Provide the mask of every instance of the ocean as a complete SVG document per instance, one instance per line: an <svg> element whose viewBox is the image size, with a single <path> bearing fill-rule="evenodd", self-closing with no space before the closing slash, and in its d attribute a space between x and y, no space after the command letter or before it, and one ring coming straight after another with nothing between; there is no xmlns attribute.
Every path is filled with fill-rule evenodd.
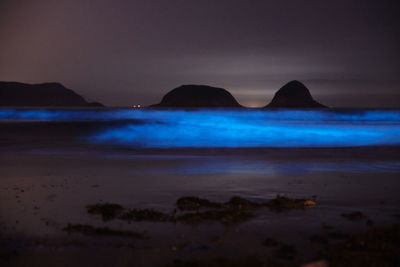
<svg viewBox="0 0 400 267"><path fill-rule="evenodd" d="M0 123L2 128L19 127L20 131L28 127L32 133L41 129L40 136L47 140L56 137L45 134L65 136L65 132L75 133L69 137L78 142L94 145L111 145L128 148L229 148L332 147L387 146L396 146L400 144L400 110L339 109L325 110L272 110L250 109L237 110L207 109L185 110L118 109L95 110L63 109L0 109Z"/></svg>

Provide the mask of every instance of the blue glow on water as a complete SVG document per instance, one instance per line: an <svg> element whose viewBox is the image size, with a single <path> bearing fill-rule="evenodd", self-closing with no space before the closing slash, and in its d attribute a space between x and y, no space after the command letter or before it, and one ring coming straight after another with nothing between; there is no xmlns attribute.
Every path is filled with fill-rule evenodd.
<svg viewBox="0 0 400 267"><path fill-rule="evenodd" d="M64 122L79 121L98 121L104 124L102 129L94 132L89 136L83 136L88 142L98 144L116 144L124 146L151 148L174 148L188 147L203 148L225 147L229 148L246 147L336 147L382 145L400 145L400 110L355 110L351 111L331 110L197 110L137 110L129 109L107 110L22 110L2 109L0 113L0 122L45 122L60 121ZM107 123L113 121L124 121L116 126Z"/></svg>
<svg viewBox="0 0 400 267"><path fill-rule="evenodd" d="M400 172L400 162L396 161L376 161L372 162L358 161L345 161L347 162L335 161L336 162L298 160L294 161L277 161L273 162L264 160L260 160L241 158L227 158L215 157L193 158L183 162L178 167L166 165L162 168L152 169L152 168L136 170L133 173L162 174L181 174L185 175L189 174L224 174L228 173L235 174L267 174L274 173L296 175L302 175L315 172L334 172L361 173L365 172L396 173ZM183 156L179 159L183 160L188 159Z"/></svg>

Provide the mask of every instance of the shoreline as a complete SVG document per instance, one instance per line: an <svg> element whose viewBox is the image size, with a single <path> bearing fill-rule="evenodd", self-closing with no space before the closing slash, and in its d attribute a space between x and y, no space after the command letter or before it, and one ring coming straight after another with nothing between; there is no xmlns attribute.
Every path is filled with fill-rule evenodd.
<svg viewBox="0 0 400 267"><path fill-rule="evenodd" d="M315 260L326 260L329 264L352 263L352 259L368 258L371 252L374 260L381 259L382 253L390 254L396 263L396 253L390 250L378 251L369 244L397 249L400 245L390 243L392 239L379 240L379 236L397 236L400 215L399 177L400 169L400 146L295 147L217 148L219 142L212 148L182 148L179 139L162 132L162 136L144 136L143 144L151 144L151 140L172 142L174 148L146 148L111 142L96 145L88 139L95 133L121 126L134 125L123 133L122 139L143 122L140 117L121 120L120 114L109 114L109 121L81 121L80 113L72 119L63 113L55 121L41 122L0 122L0 262L10 266L54 266L62 263L66 266L222 266L297 266ZM316 207L279 212L247 202L269 202L279 197L294 199L306 199L317 203ZM190 196L208 200L200 202L223 209L200 210L189 213L182 212L176 204L177 199ZM104 219L101 206L108 203L122 213L112 219ZM195 121L174 128L176 121L167 116L172 123L168 129L172 131L183 129L180 136L185 138L186 126L190 130ZM245 209L233 209L227 204L233 196L240 197ZM374 122L364 118L367 133L373 132ZM158 117L146 118L149 125L158 125ZM377 124L397 125L393 118L388 118L388 122L382 121ZM307 118L300 117L302 127L308 128ZM334 119L325 121L319 127L336 123ZM352 117L345 119L346 123L357 126ZM203 128L208 133L219 133L214 129ZM255 128L264 119L255 118ZM353 248L347 252L342 246L348 244ZM388 132L388 137L396 139L395 132ZM207 125L207 116L200 120ZM355 133L347 143L358 137ZM98 207L89 212L88 207ZM244 123L247 117L241 114ZM359 250L360 242L365 245ZM26 114L34 117L39 114ZM101 116L93 119L105 119Z"/></svg>
<svg viewBox="0 0 400 267"><path fill-rule="evenodd" d="M111 264L118 256L126 260L113 262L119 266L162 266L174 263L174 259L204 261L222 257L230 259L226 253L234 254L239 261L247 258L266 259L273 256L277 249L263 246L265 239L271 237L285 244L293 245L304 260L282 261L290 266L318 259L317 252L325 245L309 241L312 236L325 235L329 232L346 233L366 232L373 227L384 227L398 223L400 200L397 193L399 172L396 157L399 147L328 149L196 150L121 150L113 148L89 148L76 146L68 148L23 148L19 150L14 147L0 152L2 178L0 180L0 225L3 238L2 243L11 254L1 257L11 266L23 266L33 262L51 266L61 260L68 265L84 263L89 266L97 266L106 262ZM195 226L180 223L158 222L124 222L118 220L103 223L101 217L88 214L85 206L97 203L117 203L130 208L151 208L170 214L174 211L174 203L179 197L192 195L222 202L235 195L256 200L266 200L274 198L278 194L290 197L310 198L315 194L318 205L311 209L277 213L264 209L258 210L255 218L237 225L225 226L217 222L208 222ZM103 237L68 234L61 230L69 223L89 225L148 234L150 239L139 240L132 238L107 236ZM350 221L340 214L360 211L373 221L373 226L368 226L366 220ZM324 229L323 224L327 224L336 228L331 230ZM361 163L359 168L349 158ZM332 162L332 167L326 167L325 162ZM356 168L352 171L346 169L348 165ZM346 168L340 169L341 161Z"/></svg>

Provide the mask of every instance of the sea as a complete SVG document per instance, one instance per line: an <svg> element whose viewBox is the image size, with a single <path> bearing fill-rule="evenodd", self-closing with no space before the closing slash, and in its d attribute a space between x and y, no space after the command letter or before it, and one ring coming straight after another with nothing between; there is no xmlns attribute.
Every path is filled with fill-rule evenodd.
<svg viewBox="0 0 400 267"><path fill-rule="evenodd" d="M93 145L111 145L123 148L164 148L254 148L337 147L383 146L400 146L400 110L390 109L334 109L312 110L279 110L245 109L235 110L213 109L164 110L142 109L0 109L0 123L3 130L13 128L17 131L39 131L44 140L53 140L58 136L45 136L53 134L72 139L81 143Z"/></svg>

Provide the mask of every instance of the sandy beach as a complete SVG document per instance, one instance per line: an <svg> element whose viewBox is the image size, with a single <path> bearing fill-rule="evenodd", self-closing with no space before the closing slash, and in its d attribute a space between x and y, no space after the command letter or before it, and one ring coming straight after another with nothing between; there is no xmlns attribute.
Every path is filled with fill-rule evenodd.
<svg viewBox="0 0 400 267"><path fill-rule="evenodd" d="M400 198L397 193L399 165L395 158L398 152L394 147L388 154L385 148L368 149L353 149L352 153L365 155L366 150L370 156L350 164L343 151L330 151L329 159L321 156L326 150L308 152L299 150L248 151L244 154L233 151L176 151L171 155L166 151L138 154L115 150L31 151L1 152L1 225L4 247L12 254L2 259L12 266L29 265L33 262L50 266L62 260L64 266L71 266L86 261L85 265L110 265L127 266L133 263L137 266L158 266L172 262L176 259L203 259L230 255L239 258L264 256L274 252L261 244L268 237L273 237L283 242L296 245L305 259L314 260L321 245L310 242L310 236L324 233L323 222L332 226L338 231L345 232L365 231L369 228L365 221L350 221L342 217L342 213L360 211L365 214L377 225L389 225L398 221ZM273 199L278 194L293 197L309 198L315 196L319 206L304 210L296 210L277 213L264 208L257 211L257 217L244 223L226 226L216 222L206 222L198 225L164 222L137 222L129 223L119 220L103 222L100 216L88 215L85 205L104 202L117 203L130 208L151 208L167 213L173 213L177 199L182 196L197 196L216 201L226 201L235 195L257 200ZM62 230L68 223L101 226L146 233L150 238L143 240L126 237L87 237L81 234L68 234ZM373 158L380 154L387 154L385 159L380 156Z"/></svg>
<svg viewBox="0 0 400 267"><path fill-rule="evenodd" d="M1 262L8 266L217 266L298 266L310 262L330 259L324 253L329 246L342 242L345 235L368 232L375 227L387 227L398 223L400 211L399 180L400 166L398 146L380 146L333 148L130 148L113 145L96 145L82 142L78 136L96 127L93 123L42 123L22 122L18 123L2 122L1 127L0 174L0 198ZM178 209L176 201L183 196L194 196L218 203L225 203L234 195L258 203L272 200L278 195L293 198L314 200L318 205L309 208L276 210L264 206L250 209L251 217L230 224L218 219L201 220L194 223L176 219L187 212ZM149 209L161 212L173 220L153 220L128 221L115 217L105 221L100 214L88 214L87 205L112 203L121 205L125 209ZM111 229L115 232L105 232L66 231L67 225L85 225L97 229ZM348 217L342 215L360 212L362 216Z"/></svg>

